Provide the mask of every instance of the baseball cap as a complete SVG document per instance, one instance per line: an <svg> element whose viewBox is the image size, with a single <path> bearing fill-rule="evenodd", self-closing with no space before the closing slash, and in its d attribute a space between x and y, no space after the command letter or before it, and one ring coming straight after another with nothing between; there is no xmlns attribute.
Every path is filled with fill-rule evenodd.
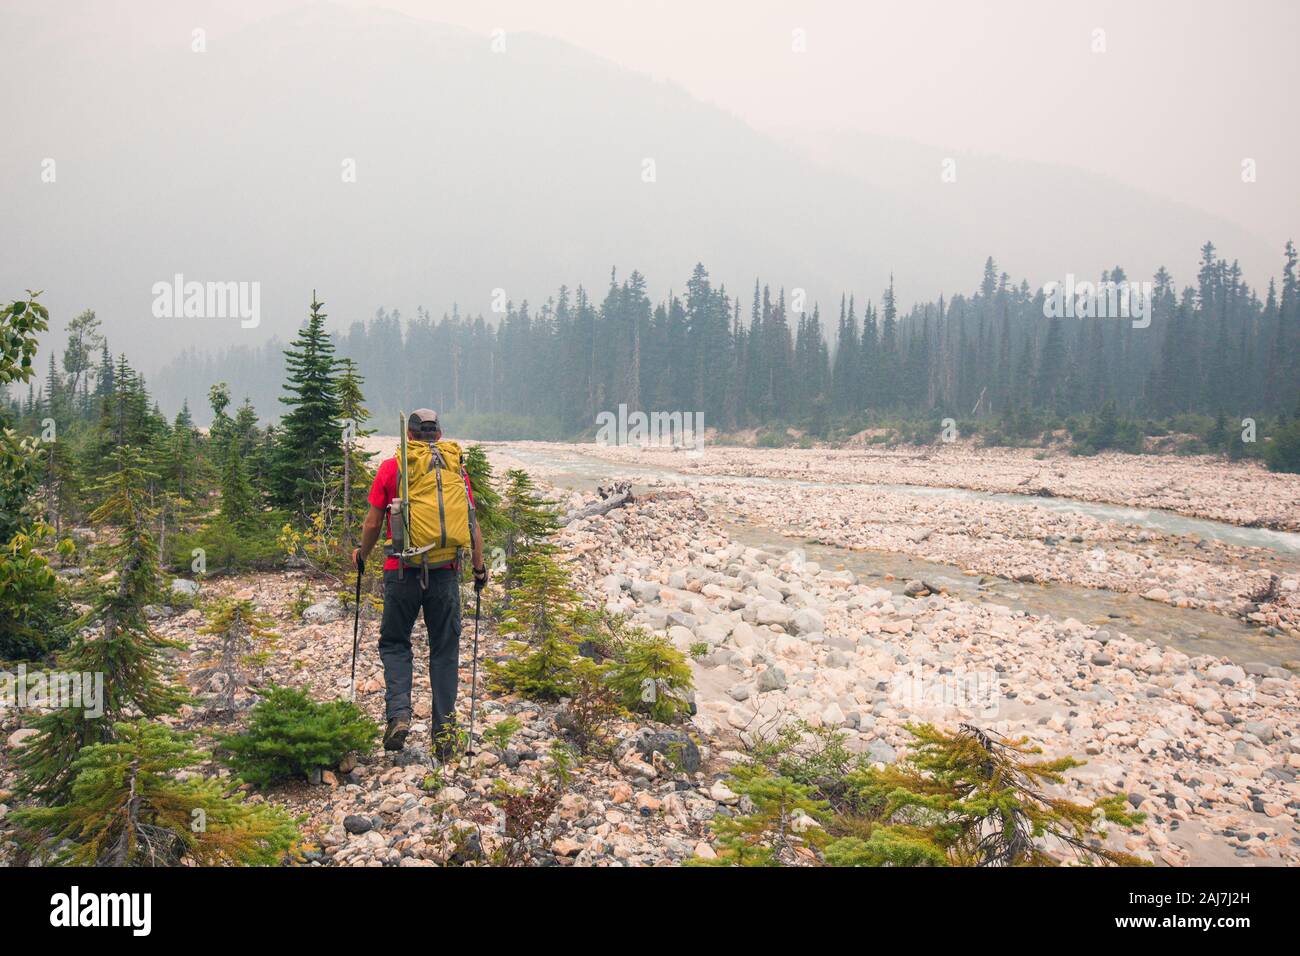
<svg viewBox="0 0 1300 956"><path fill-rule="evenodd" d="M436 411L424 407L411 412L408 418L408 430L413 433L430 435L439 430L438 416Z"/></svg>

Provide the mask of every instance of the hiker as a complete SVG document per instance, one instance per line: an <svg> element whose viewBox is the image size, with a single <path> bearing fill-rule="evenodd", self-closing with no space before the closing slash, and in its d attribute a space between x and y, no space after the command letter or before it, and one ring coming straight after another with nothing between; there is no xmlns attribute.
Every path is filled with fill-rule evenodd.
<svg viewBox="0 0 1300 956"><path fill-rule="evenodd" d="M353 552L354 565L359 569L380 536L381 525L385 528L384 600L379 651L384 671L387 726L382 740L385 750L401 751L410 730L413 659L411 637L416 618L422 610L429 637L429 661L432 698L431 735L436 757L445 763L456 750L455 720L461 616L459 551L468 545L471 550L475 592L481 591L487 580L480 533L475 519L472 486L462 463L461 449L455 442L443 441L436 411L418 408L407 418L407 435L395 456L381 463L368 498L369 510L363 524L360 546ZM403 513L403 493L410 505Z"/></svg>

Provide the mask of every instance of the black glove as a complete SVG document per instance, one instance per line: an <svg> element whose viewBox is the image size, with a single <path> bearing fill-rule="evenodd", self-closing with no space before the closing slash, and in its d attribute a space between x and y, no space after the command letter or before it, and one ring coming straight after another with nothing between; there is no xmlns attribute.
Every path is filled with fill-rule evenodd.
<svg viewBox="0 0 1300 956"><path fill-rule="evenodd" d="M488 578L488 572L486 566L473 569L474 589L476 594L480 593L486 585Z"/></svg>

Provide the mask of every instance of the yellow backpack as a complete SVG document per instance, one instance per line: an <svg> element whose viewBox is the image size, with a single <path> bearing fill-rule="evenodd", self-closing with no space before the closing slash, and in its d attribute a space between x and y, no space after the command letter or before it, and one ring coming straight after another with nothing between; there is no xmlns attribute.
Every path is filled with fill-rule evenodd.
<svg viewBox="0 0 1300 956"><path fill-rule="evenodd" d="M396 457L398 472L398 495L390 505L390 540L386 545L386 553L397 556L403 566L427 569L453 561L459 549L471 547L474 516L463 473L461 448L456 442L444 440L434 443L410 440L403 435Z"/></svg>

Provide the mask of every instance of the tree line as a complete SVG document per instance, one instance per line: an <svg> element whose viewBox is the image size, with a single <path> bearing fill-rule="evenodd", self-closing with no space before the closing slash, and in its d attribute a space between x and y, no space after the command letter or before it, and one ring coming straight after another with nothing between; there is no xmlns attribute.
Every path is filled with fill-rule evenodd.
<svg viewBox="0 0 1300 956"><path fill-rule="evenodd" d="M625 403L631 411L702 411L707 425L726 431L771 424L792 425L823 435L833 424L852 425L882 414L1007 420L1024 413L1056 419L1098 412L1111 403L1124 417L1163 418L1186 413L1266 416L1294 408L1300 383L1300 305L1294 244L1286 245L1280 287L1271 279L1262 295L1207 241L1195 282L1180 289L1164 267L1153 276L1150 326L1137 328L1129 318L1070 318L1046 315L1044 292L1011 280L990 257L975 291L901 309L892 282L875 301L844 294L834 316L792 291L755 282L752 292L734 295L697 264L683 290L653 303L641 273L612 273L603 300L564 285L540 307L510 302L495 323L454 309L437 320L422 307L411 320L385 309L333 336L334 347L381 389L370 397L373 410L385 424L411 403L432 405L481 437L573 437L591 432L598 414ZM159 391L166 396L186 397L193 382L225 381L264 408L272 407L284 369L281 343L271 342L258 349L236 348L215 355L186 351L159 374ZM1099 276L1101 282L1127 283L1133 279L1118 265Z"/></svg>

